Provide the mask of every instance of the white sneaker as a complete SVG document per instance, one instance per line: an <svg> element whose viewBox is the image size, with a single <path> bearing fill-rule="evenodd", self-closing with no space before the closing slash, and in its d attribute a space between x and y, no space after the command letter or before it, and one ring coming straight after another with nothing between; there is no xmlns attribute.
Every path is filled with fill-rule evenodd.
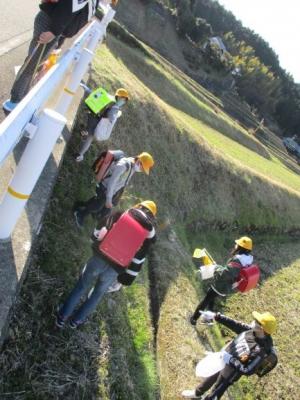
<svg viewBox="0 0 300 400"><path fill-rule="evenodd" d="M78 162L82 162L84 160L84 156L79 154L80 155L77 155L75 159L77 163Z"/></svg>
<svg viewBox="0 0 300 400"><path fill-rule="evenodd" d="M200 324L203 324L209 326L213 326L214 324L213 320L211 318L207 318L206 316L202 314L200 317Z"/></svg>
<svg viewBox="0 0 300 400"><path fill-rule="evenodd" d="M122 284L118 282L114 282L107 290L107 293L115 292L120 290L122 288Z"/></svg>
<svg viewBox="0 0 300 400"><path fill-rule="evenodd" d="M201 397L202 396L197 396L196 394L196 390L194 389L192 390L183 390L181 394L184 398L193 399L200 399Z"/></svg>

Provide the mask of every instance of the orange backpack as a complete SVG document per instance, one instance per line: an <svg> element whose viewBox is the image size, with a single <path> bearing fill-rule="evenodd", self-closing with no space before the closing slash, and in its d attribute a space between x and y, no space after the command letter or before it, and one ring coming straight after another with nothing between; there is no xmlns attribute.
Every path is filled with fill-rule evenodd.
<svg viewBox="0 0 300 400"><path fill-rule="evenodd" d="M109 150L101 153L98 157L94 162L92 168L96 176L96 180L97 182L101 182L105 177L111 164L119 160L125 156L124 152L120 150Z"/></svg>

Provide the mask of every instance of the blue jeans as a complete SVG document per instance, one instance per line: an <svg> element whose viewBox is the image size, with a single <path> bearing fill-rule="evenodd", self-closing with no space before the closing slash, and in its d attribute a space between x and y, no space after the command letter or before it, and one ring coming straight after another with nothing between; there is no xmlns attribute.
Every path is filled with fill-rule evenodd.
<svg viewBox="0 0 300 400"><path fill-rule="evenodd" d="M83 323L88 316L95 310L98 304L109 287L116 279L118 274L109 264L107 261L99 256L93 256L88 261L84 268L76 285L59 311L60 317L65 320L72 316L73 321L78 324ZM83 304L73 313L76 307L84 295L88 295Z"/></svg>

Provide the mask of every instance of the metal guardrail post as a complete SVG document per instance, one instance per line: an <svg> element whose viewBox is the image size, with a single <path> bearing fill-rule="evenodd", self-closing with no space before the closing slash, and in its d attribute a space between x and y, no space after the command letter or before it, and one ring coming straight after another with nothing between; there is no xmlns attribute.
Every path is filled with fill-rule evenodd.
<svg viewBox="0 0 300 400"><path fill-rule="evenodd" d="M0 205L0 240L5 240L9 238L51 153L54 146L66 123L65 115L94 55L94 51L98 43L102 42L108 25L114 17L115 12L110 6L100 22L94 21L76 41L72 48L67 52L61 60L33 89L0 126L0 142L4 147L0 152L0 163L4 160L17 142L21 137L26 126L32 117L33 113L43 104L53 89L61 80L70 64L77 59L76 63L70 78L54 110L46 109L42 111L37 123L35 134L26 147L17 168L16 172ZM86 42L86 47L81 51L81 47Z"/></svg>
<svg viewBox="0 0 300 400"><path fill-rule="evenodd" d="M8 189L0 206L0 240L5 240L9 238L35 186L58 138L61 134L66 122L66 118L53 110L49 109L44 109L41 114L38 127L34 136L28 143L17 167L15 174L10 183Z"/></svg>

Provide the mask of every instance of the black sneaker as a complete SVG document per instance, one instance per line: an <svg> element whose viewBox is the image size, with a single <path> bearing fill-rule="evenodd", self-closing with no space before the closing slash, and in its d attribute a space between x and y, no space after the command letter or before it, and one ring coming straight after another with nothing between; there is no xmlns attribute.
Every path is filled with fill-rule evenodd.
<svg viewBox="0 0 300 400"><path fill-rule="evenodd" d="M80 215L79 211L74 211L75 222L78 228L83 228L83 224L84 220L82 216Z"/></svg>
<svg viewBox="0 0 300 400"><path fill-rule="evenodd" d="M69 322L69 327L74 330L77 329L80 324L77 322L71 319Z"/></svg>
<svg viewBox="0 0 300 400"><path fill-rule="evenodd" d="M57 313L55 324L57 328L62 329L64 328L65 324L65 322L63 318L58 314Z"/></svg>

